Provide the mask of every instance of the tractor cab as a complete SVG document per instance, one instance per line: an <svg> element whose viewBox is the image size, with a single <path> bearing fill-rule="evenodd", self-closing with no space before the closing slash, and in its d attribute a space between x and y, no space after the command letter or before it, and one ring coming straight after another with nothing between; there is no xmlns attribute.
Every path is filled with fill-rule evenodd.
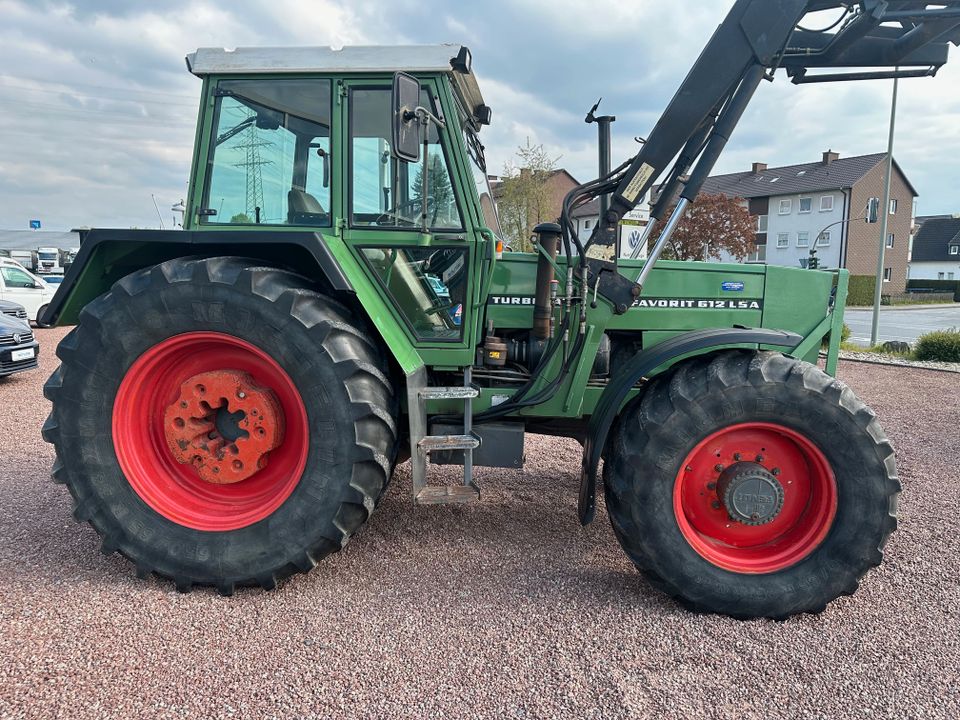
<svg viewBox="0 0 960 720"><path fill-rule="evenodd" d="M478 132L492 119L471 69L470 51L461 45L398 47L201 49L186 58L189 70L204 80L203 100L185 229L195 230L308 230L322 234L328 246L342 244L374 285L415 346L436 347L440 354L472 356L481 319L473 314L483 260L489 258L498 224Z"/></svg>

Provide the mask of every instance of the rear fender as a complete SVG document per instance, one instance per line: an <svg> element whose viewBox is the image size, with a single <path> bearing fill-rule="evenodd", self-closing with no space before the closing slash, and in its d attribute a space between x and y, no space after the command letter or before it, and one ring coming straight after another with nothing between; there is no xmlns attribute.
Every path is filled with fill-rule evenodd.
<svg viewBox="0 0 960 720"><path fill-rule="evenodd" d="M804 339L795 333L768 329L734 328L717 328L685 332L638 353L615 374L602 394L590 419L583 454L581 479L578 503L578 515L582 526L592 522L595 512L596 473L610 429L630 391L641 379L683 357L732 346L770 346L792 351Z"/></svg>

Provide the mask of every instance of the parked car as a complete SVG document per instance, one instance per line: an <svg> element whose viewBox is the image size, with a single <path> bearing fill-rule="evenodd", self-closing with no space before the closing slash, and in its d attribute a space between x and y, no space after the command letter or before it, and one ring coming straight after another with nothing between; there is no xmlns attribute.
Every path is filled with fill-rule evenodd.
<svg viewBox="0 0 960 720"><path fill-rule="evenodd" d="M21 305L17 303L1 300L0 301L0 314L19 319L29 324L28 314L25 308Z"/></svg>
<svg viewBox="0 0 960 720"><path fill-rule="evenodd" d="M39 353L39 344L35 339L27 320L8 314L6 310L7 306L14 304L5 302L0 305L0 377L37 368ZM24 308L14 307L14 311L18 313Z"/></svg>
<svg viewBox="0 0 960 720"><path fill-rule="evenodd" d="M27 312L29 320L36 323L39 327L43 327L39 320L55 293L55 288L48 284L41 278L28 270L17 261L7 258L0 258L0 300L11 301L24 306Z"/></svg>

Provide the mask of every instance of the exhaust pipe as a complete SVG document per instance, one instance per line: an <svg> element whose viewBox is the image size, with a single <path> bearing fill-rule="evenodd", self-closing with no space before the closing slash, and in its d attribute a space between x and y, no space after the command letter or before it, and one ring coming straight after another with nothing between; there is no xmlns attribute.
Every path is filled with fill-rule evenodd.
<svg viewBox="0 0 960 720"><path fill-rule="evenodd" d="M558 255L559 243L562 231L559 225L555 223L543 223L536 226L534 230L540 250L538 259L534 308L533 335L537 340L546 340L550 337L553 312L551 285L555 278L554 263Z"/></svg>

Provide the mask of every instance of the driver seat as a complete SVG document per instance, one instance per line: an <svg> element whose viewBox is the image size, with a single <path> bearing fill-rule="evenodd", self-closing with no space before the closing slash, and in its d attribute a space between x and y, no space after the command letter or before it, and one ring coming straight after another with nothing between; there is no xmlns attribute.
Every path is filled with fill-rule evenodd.
<svg viewBox="0 0 960 720"><path fill-rule="evenodd" d="M314 196L299 189L291 189L288 193L288 224L295 225L324 225L329 221L329 217L318 200Z"/></svg>

